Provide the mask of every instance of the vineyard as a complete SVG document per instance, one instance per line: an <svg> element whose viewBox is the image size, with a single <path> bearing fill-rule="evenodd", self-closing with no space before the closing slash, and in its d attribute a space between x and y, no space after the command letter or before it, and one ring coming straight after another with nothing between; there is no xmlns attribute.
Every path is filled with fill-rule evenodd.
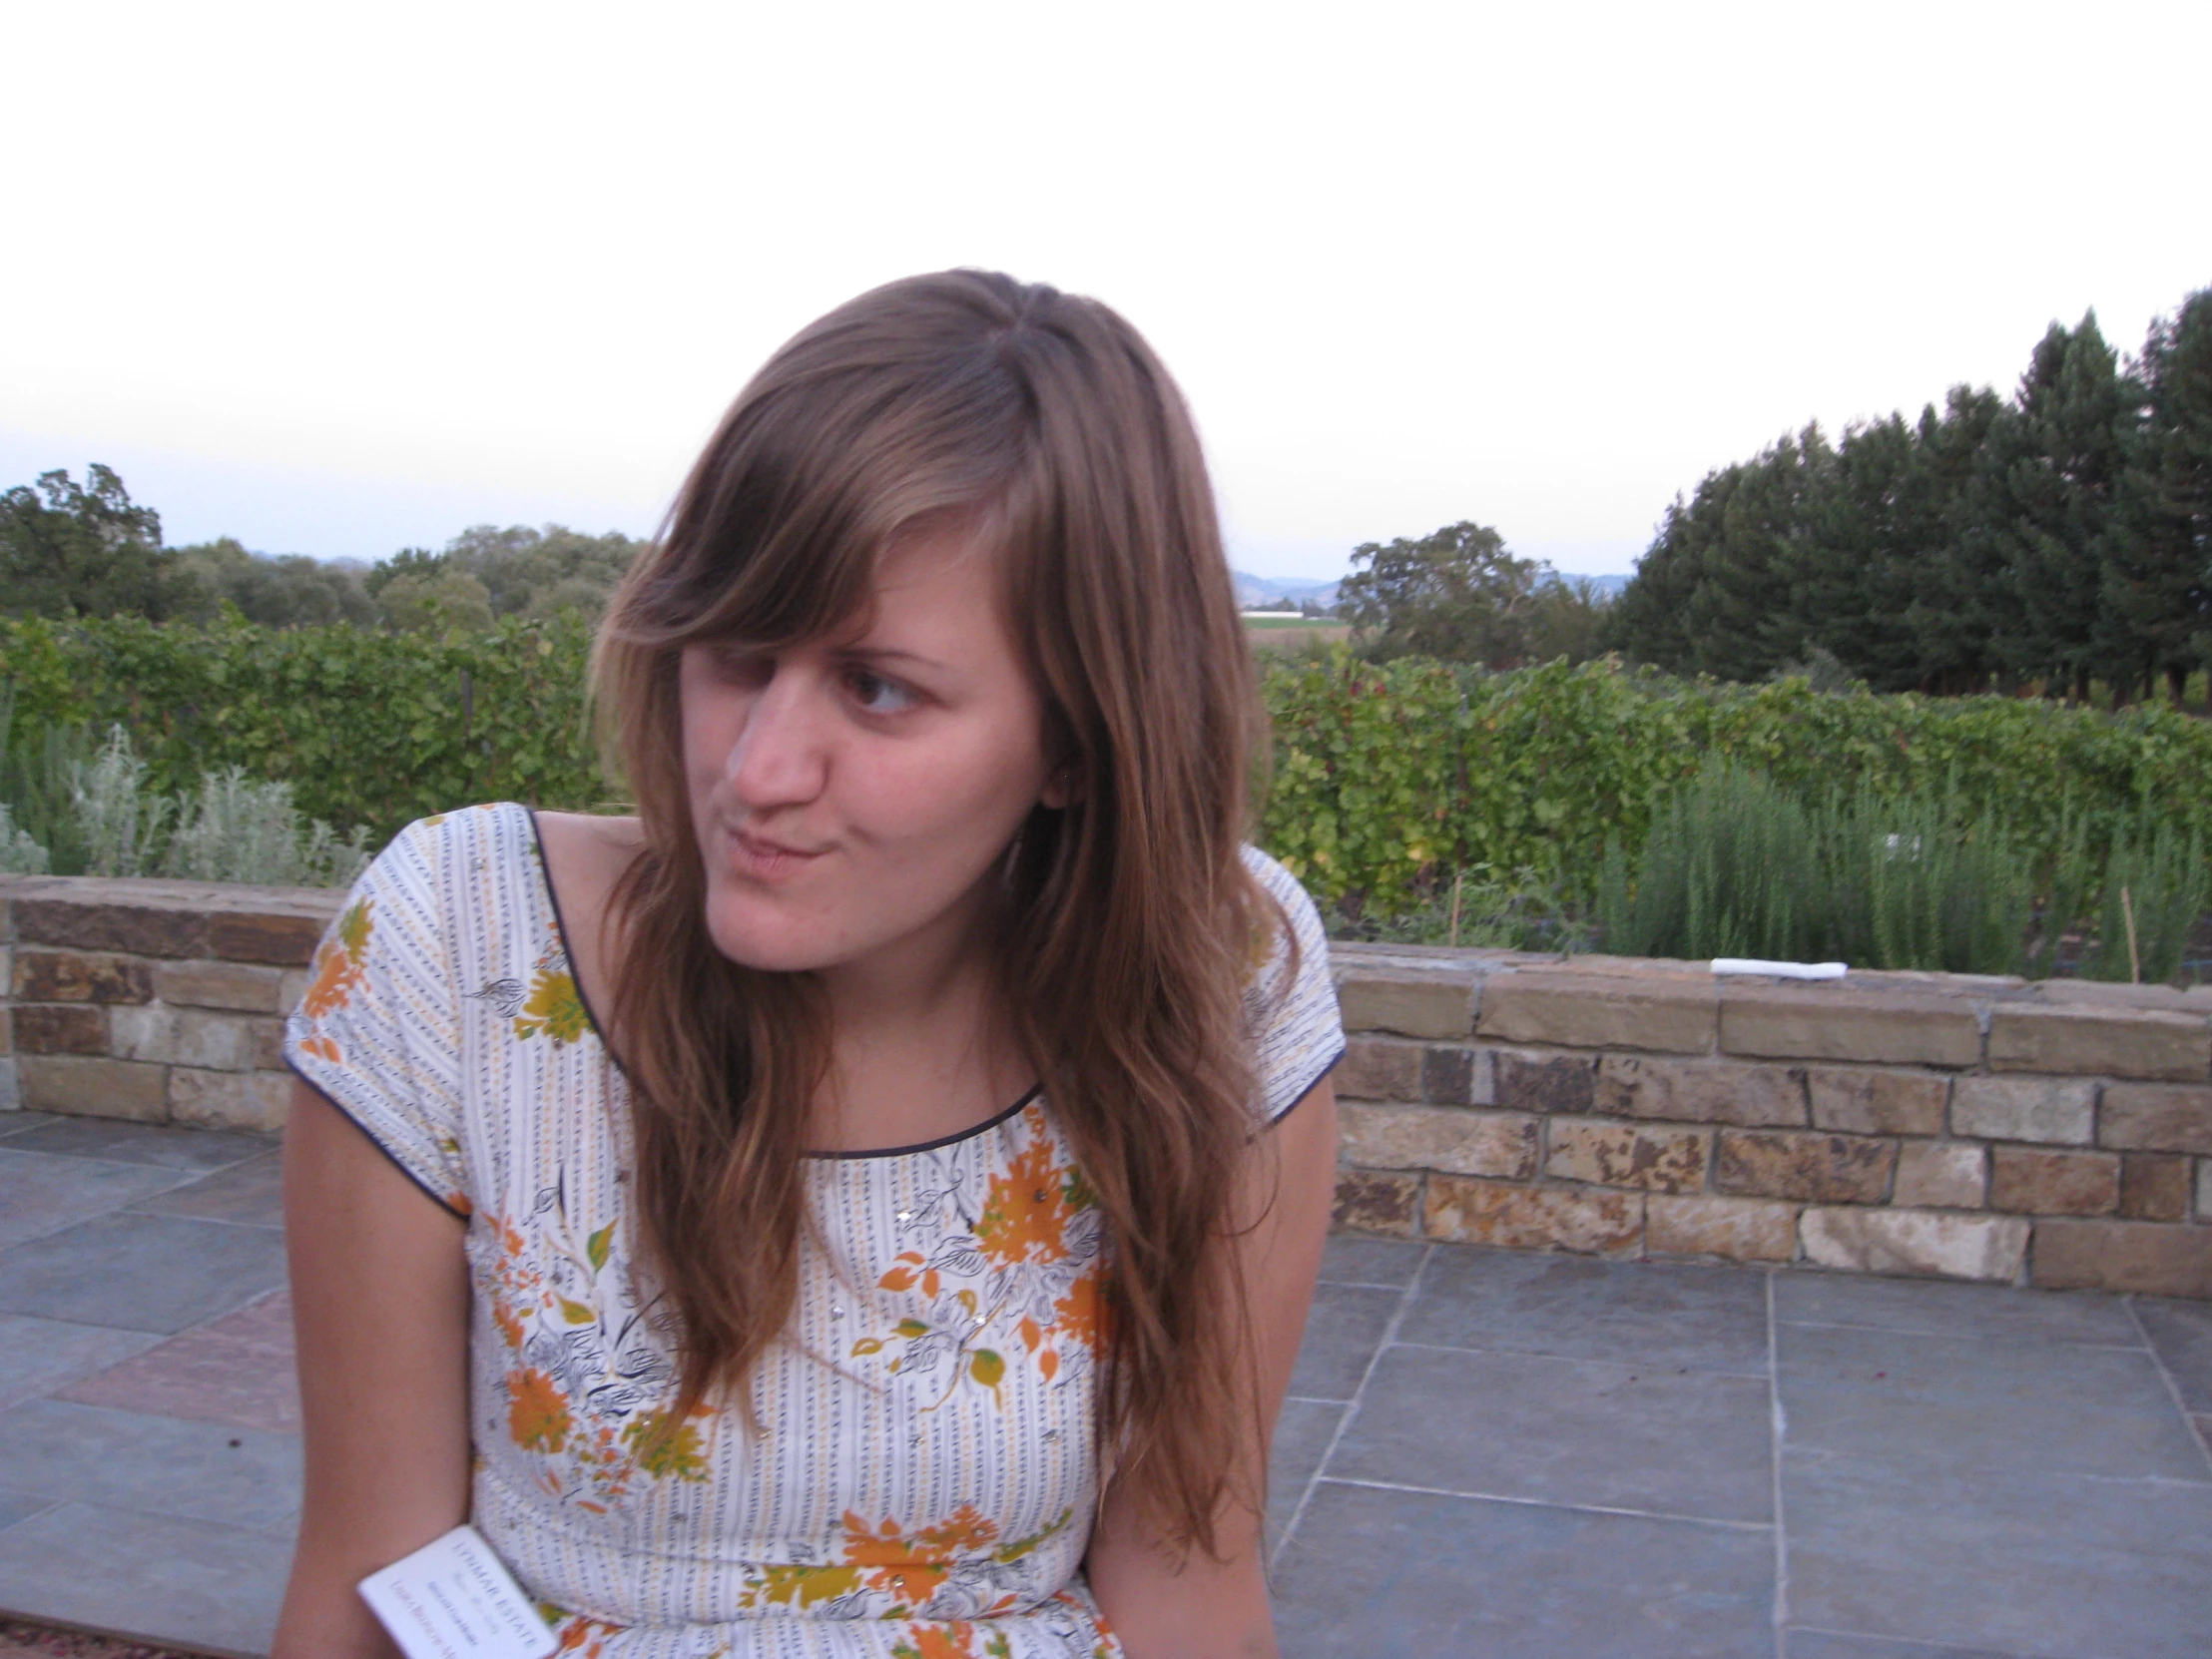
<svg viewBox="0 0 2212 1659"><path fill-rule="evenodd" d="M1609 867L1634 869L1657 815L1714 760L1759 777L1810 809L1842 797L1926 813L1933 800L1961 835L2000 836L2038 902L2062 863L2087 867L2078 901L2101 903L2099 872L2122 843L2188 845L2212 797L2212 727L2157 705L2113 715L2034 699L1819 693L1801 679L1746 686L1684 681L1603 661L1499 673L1411 658L1376 666L1339 651L1262 657L1261 688L1273 725L1272 779L1257 836L1339 917L1392 917L1438 906L1467 881L1541 891L1554 909L1594 915ZM13 712L7 749L15 777L36 772L38 746L126 727L153 787L187 793L220 768L289 785L299 812L379 843L410 819L463 802L505 798L558 807L602 807L614 792L596 766L584 693L589 630L573 617L505 621L483 634L380 633L346 628L167 627L127 618L81 623L0 621L0 690Z"/></svg>

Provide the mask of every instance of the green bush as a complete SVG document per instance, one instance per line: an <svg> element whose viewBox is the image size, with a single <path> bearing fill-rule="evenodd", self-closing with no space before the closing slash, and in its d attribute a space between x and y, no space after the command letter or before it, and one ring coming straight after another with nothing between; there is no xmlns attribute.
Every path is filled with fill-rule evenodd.
<svg viewBox="0 0 2212 1659"><path fill-rule="evenodd" d="M147 765L147 788L167 796L198 791L202 775L236 766L254 780L290 784L296 808L312 820L366 827L375 845L415 818L459 804L503 798L556 807L589 807L606 797L584 723L588 628L572 615L546 620L505 619L481 635L382 634L339 626L267 629L233 621L200 628L124 618L72 623L0 619L0 683L13 697L15 766L43 729L125 725Z"/></svg>
<svg viewBox="0 0 2212 1659"><path fill-rule="evenodd" d="M2189 935L2212 904L2212 868L2208 868L2201 831L2192 828L2186 834L2169 822L2144 832L2124 832L2115 840L2103 882L2096 946L2081 961L2084 976L2107 980L2161 982L2175 978L2181 969Z"/></svg>
<svg viewBox="0 0 2212 1659"><path fill-rule="evenodd" d="M1752 686L1686 682L1603 662L1494 674L1411 659L1374 667L1339 653L1323 661L1269 663L1262 682L1274 723L1274 783L1259 836L1326 903L1390 914L1418 907L1458 868L1528 869L1578 903L1595 898L1608 840L1640 852L1655 811L1713 755L1765 774L1797 801L1816 804L1838 790L1902 801L1944 795L1962 815L2002 826L2015 854L2044 871L2072 836L2098 873L2124 826L2183 833L2212 793L2212 727L2160 706L2115 716L2025 699L1817 693L1801 678Z"/></svg>
<svg viewBox="0 0 2212 1659"><path fill-rule="evenodd" d="M2039 862L2023 853L2007 826L1972 809L1950 788L1916 796L1838 789L1808 807L1760 775L1715 759L1661 809L1637 858L1612 842L1601 873L1596 910L1605 946L1620 953L1691 958L1728 955L1797 960L1840 959L1860 967L2050 976L2068 939L2078 945L2072 965L2090 977L2161 982L2180 976L2190 935L2212 902L2212 878L2200 835L2163 826L2145 841L2123 825L2094 880L2084 816L2068 820L2056 851Z"/></svg>
<svg viewBox="0 0 2212 1659"><path fill-rule="evenodd" d="M1600 922L1607 949L1618 954L1677 957L1751 956L1805 961L1824 951L1834 927L1830 873L1824 866L1822 839L1812 815L1762 774L1715 759L1665 806L1652 826L1632 884L1622 878L1625 855L1617 841L1608 848L1608 866L1601 881Z"/></svg>
<svg viewBox="0 0 2212 1659"><path fill-rule="evenodd" d="M25 798L29 817L47 825L52 844L14 824L17 805L0 794L0 871L132 877L157 875L201 880L326 886L347 885L368 861L367 830L358 827L342 838L324 822L302 820L285 782L253 782L237 766L204 774L195 791L169 796L149 786L149 767L136 753L126 729L116 724L96 754L67 764L67 808L58 808L44 787ZM43 785L42 768L30 768L28 776Z"/></svg>
<svg viewBox="0 0 2212 1659"><path fill-rule="evenodd" d="M1526 950L1577 950L1587 947L1591 929L1587 920L1576 915L1553 888L1527 867L1504 875L1479 865L1436 885L1430 896L1410 909L1394 913L1372 911L1356 918L1335 914L1332 936L1363 941Z"/></svg>
<svg viewBox="0 0 2212 1659"><path fill-rule="evenodd" d="M1555 937L1562 912L1593 906L1610 841L1620 844L1624 882L1658 812L1714 758L1762 775L1811 813L1837 794L1892 803L1937 800L1952 825L1996 824L2048 908L2070 912L2034 937L2051 963L2067 922L2100 904L2118 845L2183 847L2212 789L2212 727L2157 706L2115 716L2033 700L1815 692L1805 679L1723 687L1597 662L1497 673L1417 659L1368 665L1341 648L1317 656L1268 656L1260 685L1274 728L1273 780L1257 837L1348 924L1378 933L1426 914L1448 926L1448 891L1461 871L1461 931ZM91 752L85 735L125 724L158 795L197 793L203 775L235 767L257 782L288 784L299 812L334 825L364 825L377 845L413 817L492 798L587 810L608 800L585 724L589 629L571 616L502 620L488 634L379 634L337 627L158 626L134 619L68 623L0 619L0 701L12 700L13 728L0 762L16 825L64 857L32 807ZM1928 866L1866 868L1867 927L1881 908L1983 856L1962 845ZM2150 906L2172 886L2177 914L2187 893L2147 874L2134 898L2140 947Z"/></svg>
<svg viewBox="0 0 2212 1659"><path fill-rule="evenodd" d="M1818 839L1830 922L1820 955L1869 967L2013 974L2025 967L2025 938L2037 885L2035 872L1993 817L1976 815L1948 789L1922 796L1833 793L1819 812Z"/></svg>
<svg viewBox="0 0 2212 1659"><path fill-rule="evenodd" d="M47 847L15 823L13 815L5 801L0 801L0 873L44 874L51 868L51 857Z"/></svg>

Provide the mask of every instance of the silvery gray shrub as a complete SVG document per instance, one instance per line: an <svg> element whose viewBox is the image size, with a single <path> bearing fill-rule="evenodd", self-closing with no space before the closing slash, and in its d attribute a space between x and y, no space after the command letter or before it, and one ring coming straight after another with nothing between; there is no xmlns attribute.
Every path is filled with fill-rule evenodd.
<svg viewBox="0 0 2212 1659"><path fill-rule="evenodd" d="M0 803L0 873L42 874L48 872L50 861L49 850L27 831L14 824L10 811L5 803Z"/></svg>
<svg viewBox="0 0 2212 1659"><path fill-rule="evenodd" d="M334 886L349 884L369 859L365 829L358 827L341 837L324 821L305 819L293 803L289 783L253 781L237 766L204 775L197 791L170 796L147 789L148 765L137 757L125 728L116 725L97 758L72 768L72 802L87 854L87 873L111 876L151 875L260 884ZM36 848L43 869L44 848Z"/></svg>

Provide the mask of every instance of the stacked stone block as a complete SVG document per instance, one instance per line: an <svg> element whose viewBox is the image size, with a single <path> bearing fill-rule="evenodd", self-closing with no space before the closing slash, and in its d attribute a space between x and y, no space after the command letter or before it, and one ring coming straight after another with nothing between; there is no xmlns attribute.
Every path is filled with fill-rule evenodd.
<svg viewBox="0 0 2212 1659"><path fill-rule="evenodd" d="M1335 1080L1343 1112L1339 1224L1388 1235L1617 1256L1690 1257L2212 1297L2212 992L1950 975L1855 973L1834 984L1716 979L1698 963L1342 945L1332 950L1350 1045ZM0 1106L227 1128L280 1128L290 1083L277 1054L282 1018L301 995L312 950L343 898L332 890L0 875Z"/></svg>
<svg viewBox="0 0 2212 1659"><path fill-rule="evenodd" d="M0 979L9 993L0 1017L0 1107L267 1132L282 1125L289 1084L279 1051L282 1020L304 989L306 964L341 895L330 891L146 880L0 877Z"/></svg>
<svg viewBox="0 0 2212 1659"><path fill-rule="evenodd" d="M1344 1124L1338 1219L1346 1227L1401 1236L1623 1256L1682 1256L2212 1297L2212 992L1934 974L1855 973L1837 983L1713 977L1702 964L1339 945L1335 957L1350 1046L1337 1078Z"/></svg>

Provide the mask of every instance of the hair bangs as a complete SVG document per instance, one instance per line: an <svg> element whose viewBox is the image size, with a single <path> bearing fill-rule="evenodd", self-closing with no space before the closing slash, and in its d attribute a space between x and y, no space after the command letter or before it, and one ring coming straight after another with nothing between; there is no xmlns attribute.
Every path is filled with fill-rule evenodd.
<svg viewBox="0 0 2212 1659"><path fill-rule="evenodd" d="M1002 506L1034 448L1034 416L1020 385L990 341L972 342L959 361L919 360L905 364L818 362L836 341L837 330L819 325L790 344L743 393L686 483L671 513L659 550L609 621L623 639L650 650L667 650L711 638L739 638L771 647L830 636L865 622L872 572L885 551L909 537L974 517L990 539L1004 546Z"/></svg>

